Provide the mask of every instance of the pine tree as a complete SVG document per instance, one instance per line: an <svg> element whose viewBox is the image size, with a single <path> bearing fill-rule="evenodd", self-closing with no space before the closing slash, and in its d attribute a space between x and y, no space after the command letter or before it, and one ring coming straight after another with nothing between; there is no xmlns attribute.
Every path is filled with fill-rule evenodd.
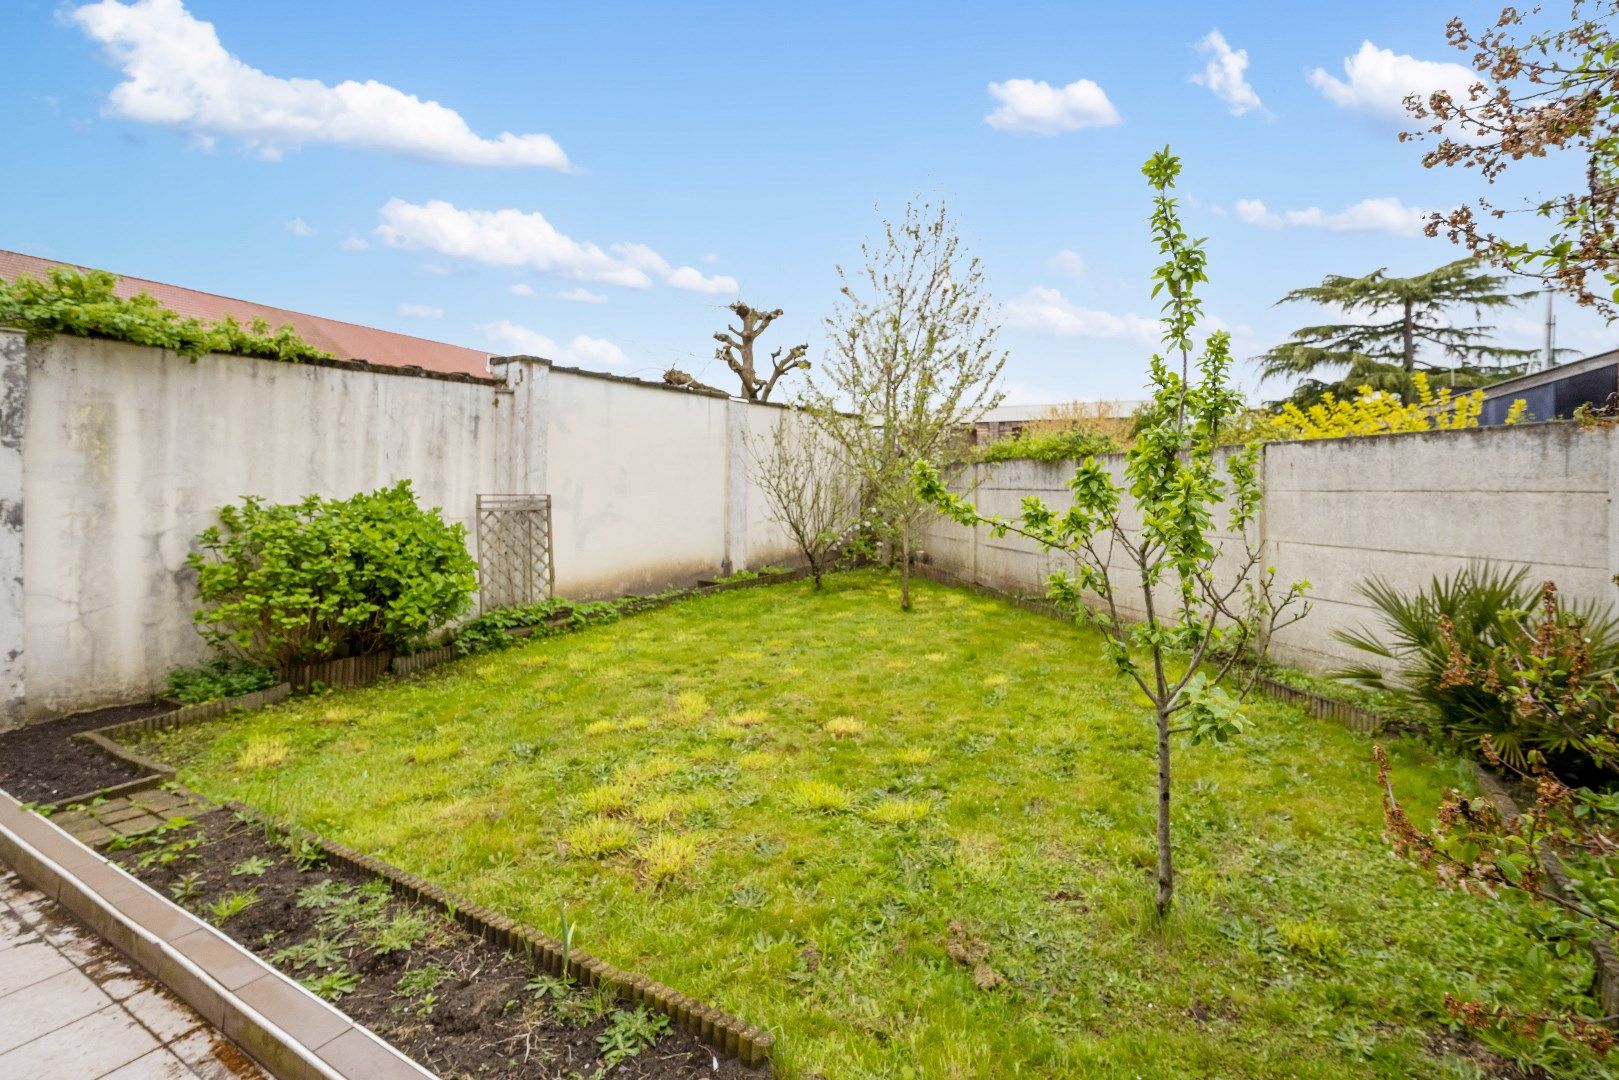
<svg viewBox="0 0 1619 1080"><path fill-rule="evenodd" d="M1352 398L1363 384L1412 400L1412 375L1420 369L1443 374L1435 381L1460 389L1479 386L1517 372L1522 366L1509 362L1534 356L1537 350L1506 348L1490 341L1493 325L1452 325L1445 315L1452 307L1471 307L1476 323L1486 310L1508 308L1534 293L1505 290L1505 276L1480 271L1474 259L1462 259L1409 278L1391 277L1384 268L1359 277L1328 275L1320 285L1292 290L1277 303L1306 301L1339 307L1347 313L1373 317L1368 321L1303 327L1259 358L1263 378L1305 377L1290 399L1301 405L1313 404L1329 389L1339 398ZM1341 370L1339 380L1322 379L1320 373Z"/></svg>

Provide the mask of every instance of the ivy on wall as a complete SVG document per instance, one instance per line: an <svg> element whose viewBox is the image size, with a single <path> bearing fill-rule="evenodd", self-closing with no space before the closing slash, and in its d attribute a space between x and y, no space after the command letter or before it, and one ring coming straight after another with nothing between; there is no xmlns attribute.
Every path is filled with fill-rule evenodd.
<svg viewBox="0 0 1619 1080"><path fill-rule="evenodd" d="M194 360L205 353L220 353L296 362L333 358L333 354L309 345L287 324L273 331L264 320L256 319L244 326L228 315L215 323L182 316L144 292L128 298L116 296L117 276L101 270L83 272L65 267L52 267L43 279L21 274L8 282L0 278L0 326L20 328L32 339L59 333L121 341L173 350Z"/></svg>

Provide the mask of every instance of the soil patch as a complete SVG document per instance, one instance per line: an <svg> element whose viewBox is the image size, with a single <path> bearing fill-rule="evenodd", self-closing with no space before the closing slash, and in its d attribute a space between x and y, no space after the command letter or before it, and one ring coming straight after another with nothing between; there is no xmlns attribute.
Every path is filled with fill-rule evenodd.
<svg viewBox="0 0 1619 1080"><path fill-rule="evenodd" d="M531 984L532 971L524 958L475 936L430 906L408 902L391 893L384 879L334 866L298 862L299 849L260 826L218 808L139 838L114 841L108 856L283 971L329 997L337 1007L442 1077L560 1078L604 1076L609 1072L601 1039L615 1030L631 1044L644 1043L625 1032L655 1019L605 995L545 978ZM610 1068L610 1076L627 1080L699 1077L760 1080L769 1074L717 1056L689 1034L669 1030ZM230 894L251 894L253 902L222 920L219 906Z"/></svg>
<svg viewBox="0 0 1619 1080"><path fill-rule="evenodd" d="M173 711L174 705L150 702L93 710L0 734L0 787L19 799L39 803L54 803L94 790L133 780L143 775L138 769L111 757L96 747L71 738L77 733Z"/></svg>

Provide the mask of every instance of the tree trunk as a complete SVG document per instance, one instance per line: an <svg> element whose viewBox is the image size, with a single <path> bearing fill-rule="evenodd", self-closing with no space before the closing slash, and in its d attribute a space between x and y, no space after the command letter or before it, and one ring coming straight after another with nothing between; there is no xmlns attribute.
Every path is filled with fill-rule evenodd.
<svg viewBox="0 0 1619 1080"><path fill-rule="evenodd" d="M1157 714L1158 783L1157 830L1157 889L1156 906L1160 919L1168 914L1173 899L1174 875L1170 827L1171 789L1169 716L1160 710Z"/></svg>
<svg viewBox="0 0 1619 1080"><path fill-rule="evenodd" d="M1403 341L1403 366L1405 373L1409 375L1414 372L1415 354L1415 348L1412 303L1407 301L1404 306Z"/></svg>
<svg viewBox="0 0 1619 1080"><path fill-rule="evenodd" d="M910 550L908 533L902 531L901 542L901 611L911 611L910 586Z"/></svg>

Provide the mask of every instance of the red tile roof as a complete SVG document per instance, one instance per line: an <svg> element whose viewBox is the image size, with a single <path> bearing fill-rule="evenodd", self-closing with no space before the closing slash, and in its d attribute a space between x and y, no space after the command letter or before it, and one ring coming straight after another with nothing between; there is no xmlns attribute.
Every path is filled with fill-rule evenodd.
<svg viewBox="0 0 1619 1080"><path fill-rule="evenodd" d="M344 359L362 359L381 366L418 366L425 370L486 376L488 352L250 302L140 278L121 275L117 289L119 296L133 296L144 290L166 306L186 316L214 322L229 313L242 323L261 318L273 328L290 323L306 342ZM51 266L70 266L83 271L87 267L0 249L0 279L8 280L22 273L41 278Z"/></svg>

